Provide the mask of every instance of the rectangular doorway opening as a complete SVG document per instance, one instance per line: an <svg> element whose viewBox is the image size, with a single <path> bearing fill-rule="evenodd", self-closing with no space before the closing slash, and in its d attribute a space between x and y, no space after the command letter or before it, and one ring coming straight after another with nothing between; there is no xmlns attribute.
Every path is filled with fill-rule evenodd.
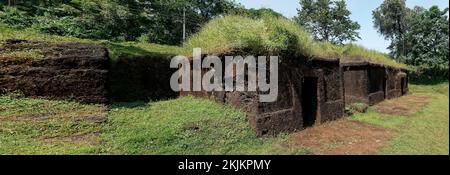
<svg viewBox="0 0 450 175"><path fill-rule="evenodd" d="M383 87L384 99L387 99L387 78L385 77L384 76L383 80L382 84L383 82Z"/></svg>
<svg viewBox="0 0 450 175"><path fill-rule="evenodd" d="M302 105L303 127L308 127L312 126L315 124L317 116L318 102L318 78L316 77L304 77L304 79L302 83L302 88L301 101Z"/></svg>
<svg viewBox="0 0 450 175"><path fill-rule="evenodd" d="M401 78L401 95L405 95L406 91L405 93L405 78Z"/></svg>

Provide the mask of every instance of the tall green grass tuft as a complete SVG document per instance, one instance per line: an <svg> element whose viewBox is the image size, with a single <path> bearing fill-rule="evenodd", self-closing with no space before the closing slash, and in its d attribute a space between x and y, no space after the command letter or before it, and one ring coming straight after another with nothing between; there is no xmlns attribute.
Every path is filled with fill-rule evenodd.
<svg viewBox="0 0 450 175"><path fill-rule="evenodd" d="M121 104L112 108L109 114L109 119L102 136L103 140L106 144L106 150L113 154L180 154L184 155L203 154L273 154L275 143L283 138L259 138L250 127L245 114L229 106L224 106L209 100L196 98L188 96L172 100L153 102L146 104Z"/></svg>
<svg viewBox="0 0 450 175"><path fill-rule="evenodd" d="M346 61L350 60L354 58L361 58L366 59L366 61L377 64L381 64L402 68L407 68L406 65L397 62L387 55L374 50L367 49L361 46L353 44L348 44L343 46L342 53L342 61Z"/></svg>
<svg viewBox="0 0 450 175"><path fill-rule="evenodd" d="M323 57L328 58L340 58L342 62L350 62L356 59L361 59L371 63L385 65L400 68L407 69L408 67L404 64L398 62L393 59L388 55L377 51L365 48L362 46L354 44L336 45L326 42L315 42L312 49L315 56Z"/></svg>
<svg viewBox="0 0 450 175"><path fill-rule="evenodd" d="M309 34L307 31L299 27L292 21L280 18L270 17L265 17L257 20L239 16L225 16L225 17L215 19L205 25L201 31L190 38L184 45L184 52L186 55L190 55L193 48L201 48L203 53L213 54L214 53L224 53L239 50L244 50L248 52L261 53L266 53L279 54L285 51L290 51L296 54L303 54L308 55L310 52L310 47L312 40Z"/></svg>

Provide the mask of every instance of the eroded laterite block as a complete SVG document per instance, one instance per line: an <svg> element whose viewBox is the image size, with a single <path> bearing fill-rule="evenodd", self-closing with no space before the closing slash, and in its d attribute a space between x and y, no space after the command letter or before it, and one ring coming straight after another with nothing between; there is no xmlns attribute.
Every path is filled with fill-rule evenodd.
<svg viewBox="0 0 450 175"><path fill-rule="evenodd" d="M92 44L70 43L56 43L36 41L16 40L8 40L2 43L3 47L0 50L0 88L2 93L15 91L19 91L27 96L34 97L41 97L50 99L67 100L72 100L89 103L107 103L107 93L108 53L106 48Z"/></svg>

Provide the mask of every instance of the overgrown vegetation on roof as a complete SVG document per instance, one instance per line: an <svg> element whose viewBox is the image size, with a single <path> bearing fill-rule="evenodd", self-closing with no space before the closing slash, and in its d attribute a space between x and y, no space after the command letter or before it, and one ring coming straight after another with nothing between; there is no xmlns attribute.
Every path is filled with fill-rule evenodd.
<svg viewBox="0 0 450 175"><path fill-rule="evenodd" d="M190 55L193 48L201 48L203 53L213 54L214 53L224 53L239 50L244 50L251 53L262 53L279 54L288 53L295 56L315 56L327 58L339 58L343 61L350 61L354 58L361 58L371 63L391 66L401 68L406 68L406 66L397 62L385 54L353 44L341 45L335 45L325 42L317 42L312 39L311 34L294 22L288 19L271 17L267 16L260 19L254 19L238 16L226 16L224 17L215 19L206 24L201 31L193 36L186 42L182 54Z"/></svg>
<svg viewBox="0 0 450 175"><path fill-rule="evenodd" d="M139 57L143 56L166 55L177 55L181 47L164 45L153 44L134 42L113 42L105 40L92 40L82 39L71 37L64 37L55 35L43 34L38 32L31 28L25 29L15 29L8 26L0 23L0 41L4 41L10 39L17 39L32 40L54 42L76 42L90 44L95 44L102 45L108 48L110 58L114 61L121 57ZM32 56L31 54L26 56ZM0 44L0 48L2 47Z"/></svg>
<svg viewBox="0 0 450 175"><path fill-rule="evenodd" d="M225 16L225 17L215 19L206 24L200 32L194 35L185 43L184 50L186 54L190 54L193 48L201 48L203 53L222 53L241 49L252 52L279 54L286 51L295 52L292 54L310 54L311 51L312 41L310 34L305 30L292 21L286 19L269 17L264 17L260 19L254 19L238 16Z"/></svg>
<svg viewBox="0 0 450 175"><path fill-rule="evenodd" d="M378 64L390 66L398 68L407 68L407 66L392 59L389 55L373 50L371 50L355 44L338 45L334 45L327 42L315 42L313 48L313 55L320 57L330 58L332 57L336 58L340 58L341 63L350 62L357 60L363 60L374 64Z"/></svg>
<svg viewBox="0 0 450 175"><path fill-rule="evenodd" d="M188 56L192 54L192 48L201 48L203 53L213 54L214 53L224 53L239 50L243 50L249 53L262 53L282 55L301 56L315 56L327 58L339 58L343 61L350 61L354 58L360 58L372 63L386 65L401 68L406 68L406 66L397 62L385 54L356 45L352 44L342 45L335 45L324 42L318 42L314 41L308 32L293 21L283 18L278 18L271 16L265 16L259 19L251 19L246 17L229 15L221 18L214 19L204 26L200 32L190 37L183 47L172 46L153 44L138 42L114 42L103 40L89 40L70 37L64 37L39 33L32 29L22 29L24 30L13 29L3 24L0 24L0 40L4 40L14 38L32 40L40 40L54 42L75 42L97 44L102 45L108 48L110 56L113 61L120 57L134 57L167 55L167 56L180 54Z"/></svg>

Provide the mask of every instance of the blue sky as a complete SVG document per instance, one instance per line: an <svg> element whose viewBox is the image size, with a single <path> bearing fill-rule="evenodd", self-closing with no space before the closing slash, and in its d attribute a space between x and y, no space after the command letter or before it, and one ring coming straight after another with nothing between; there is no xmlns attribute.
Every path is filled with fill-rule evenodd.
<svg viewBox="0 0 450 175"><path fill-rule="evenodd" d="M361 26L360 32L361 40L355 42L366 47L372 49L387 53L388 52L387 48L389 44L389 42L379 35L373 27L372 18L372 11L380 5L384 0L345 0L347 4L348 8L352 13L351 15L351 19L358 22ZM236 2L240 3L247 8L262 8L260 7L270 8L280 13L289 18L296 16L297 12L296 8L299 8L299 0L236 0ZM406 0L407 6L411 8L418 5L427 8L431 7L433 5L438 5L442 9L449 6L449 0Z"/></svg>

